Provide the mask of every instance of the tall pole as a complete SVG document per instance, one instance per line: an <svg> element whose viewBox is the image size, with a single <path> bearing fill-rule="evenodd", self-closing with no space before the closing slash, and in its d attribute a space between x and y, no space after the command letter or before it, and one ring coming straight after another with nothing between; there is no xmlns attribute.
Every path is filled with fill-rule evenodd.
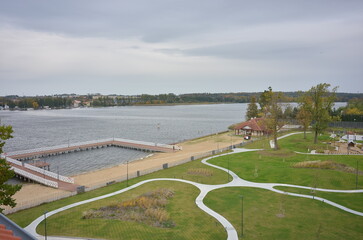
<svg viewBox="0 0 363 240"><path fill-rule="evenodd" d="M228 167L228 181L229 183L230 173L230 169L229 162L230 158L228 153L227 157Z"/></svg>
<svg viewBox="0 0 363 240"><path fill-rule="evenodd" d="M357 163L356 174L356 189L358 189L358 171L359 173L358 166L358 161L357 159Z"/></svg>
<svg viewBox="0 0 363 240"><path fill-rule="evenodd" d="M127 188L128 186L128 178L129 180L128 171L128 165L129 161L127 161Z"/></svg>
<svg viewBox="0 0 363 240"><path fill-rule="evenodd" d="M243 197L241 194L240 198L241 196L241 237L242 239L244 234L243 221L243 213L244 215L243 211L244 213L243 208Z"/></svg>
<svg viewBox="0 0 363 240"><path fill-rule="evenodd" d="M45 212L44 215L44 230L45 240L47 240L47 225L46 218L47 220L46 216L46 213L48 212Z"/></svg>

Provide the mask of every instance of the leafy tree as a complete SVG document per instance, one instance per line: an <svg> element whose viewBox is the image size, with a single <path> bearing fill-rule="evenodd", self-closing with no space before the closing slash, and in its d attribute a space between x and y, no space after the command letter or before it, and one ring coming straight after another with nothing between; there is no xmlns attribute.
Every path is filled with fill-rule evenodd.
<svg viewBox="0 0 363 240"><path fill-rule="evenodd" d="M335 93L338 87L335 87L331 90L329 90L330 84L322 83L315 86L310 89L307 93L307 97L311 99L311 107L312 119L313 123L312 125L314 132L314 143L317 144L318 134L322 133L327 127L329 122L332 120L329 112L330 112L336 98Z"/></svg>
<svg viewBox="0 0 363 240"><path fill-rule="evenodd" d="M275 150L279 149L278 143L277 140L277 136L278 130L282 127L283 123L283 113L282 109L281 104L283 98L283 94L279 93L273 92L271 87L269 87L269 92L265 91L266 102L263 102L264 106L262 110L264 113L264 122L267 129L272 133L274 144L274 148Z"/></svg>
<svg viewBox="0 0 363 240"><path fill-rule="evenodd" d="M263 110L267 104L268 105L271 101L272 96L273 94L271 86L270 88L269 86L268 90L264 90L263 94L262 92L259 98L259 102L258 100L261 109L263 112Z"/></svg>
<svg viewBox="0 0 363 240"><path fill-rule="evenodd" d="M294 114L294 110L291 105L287 105L284 111L283 115L284 119L289 120L295 117Z"/></svg>
<svg viewBox="0 0 363 240"><path fill-rule="evenodd" d="M4 183L8 180L14 176L15 174L13 170L11 170L11 166L7 163L5 159L0 158L0 206L8 206L15 207L16 205L15 201L12 197L15 193L21 189L21 185L11 185ZM13 131L11 126L0 125L0 154L4 153L2 149L5 144L5 140L6 140L13 137L11 135ZM5 209L1 208L0 208L0 213Z"/></svg>
<svg viewBox="0 0 363 240"><path fill-rule="evenodd" d="M35 100L32 104L32 105L34 109L38 109L39 107L39 105Z"/></svg>
<svg viewBox="0 0 363 240"><path fill-rule="evenodd" d="M312 121L312 108L311 110L312 103L312 99L306 94L302 94L298 100L299 106L298 112L296 117L299 122L303 127L304 133L304 139L306 139L306 132Z"/></svg>
<svg viewBox="0 0 363 240"><path fill-rule="evenodd" d="M254 96L251 97L251 101L248 105L248 107L246 115L247 120L249 120L250 119L258 116L258 107L256 103L256 97Z"/></svg>
<svg viewBox="0 0 363 240"><path fill-rule="evenodd" d="M360 98L352 98L354 99L350 99L346 107L344 108L343 109L343 114L346 115L363 115L363 98L359 99Z"/></svg>

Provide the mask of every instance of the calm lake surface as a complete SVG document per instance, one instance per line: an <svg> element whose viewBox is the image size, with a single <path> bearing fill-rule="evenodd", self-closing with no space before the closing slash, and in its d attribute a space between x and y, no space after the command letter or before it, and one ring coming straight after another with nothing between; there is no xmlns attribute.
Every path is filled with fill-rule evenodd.
<svg viewBox="0 0 363 240"><path fill-rule="evenodd" d="M102 108L90 108L55 110L27 111L0 111L1 124L12 125L14 138L7 141L3 151L8 152L57 145L74 143L114 137L160 143L174 143L227 130L229 125L245 120L245 115L248 104L214 104L212 105L190 105L168 106L133 106ZM43 160L51 164L51 170L68 176L112 166L148 156L147 153L119 148L107 148L89 151L80 152L45 158ZM345 106L345 103L336 103L335 107Z"/></svg>
<svg viewBox="0 0 363 240"><path fill-rule="evenodd" d="M211 105L151 106L133 106L102 108L67 109L59 110L21 111L16 112L0 111L1 124L13 126L14 138L7 141L3 151L7 152L56 145L94 140L114 137L160 143L174 143L227 130L228 126L244 120L247 104L215 104ZM108 148L90 151L80 152L45 158L43 159L51 164L51 170L66 175L73 175L115 165L147 156L147 153L117 148Z"/></svg>

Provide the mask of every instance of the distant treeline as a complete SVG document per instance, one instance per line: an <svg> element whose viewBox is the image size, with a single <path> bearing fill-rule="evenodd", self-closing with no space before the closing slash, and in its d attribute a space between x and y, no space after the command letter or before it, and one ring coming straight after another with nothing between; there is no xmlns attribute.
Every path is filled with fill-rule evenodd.
<svg viewBox="0 0 363 240"><path fill-rule="evenodd" d="M15 95L0 97L0 108L11 109L23 109L34 108L32 109L57 108L88 107L97 107L118 106L147 104L168 104L211 103L246 103L250 102L251 97L254 96L258 99L262 92L254 92L250 93L246 92L241 92L237 93L193 93L176 95L172 93L167 94L151 95L146 94L129 96L117 95L78 95L74 94L70 95L41 96L31 97L20 97ZM347 93L336 93L337 98L336 101L341 102L347 102L354 98L361 99L363 98L363 94ZM284 100L287 102L296 102L300 92L283 92L285 97Z"/></svg>

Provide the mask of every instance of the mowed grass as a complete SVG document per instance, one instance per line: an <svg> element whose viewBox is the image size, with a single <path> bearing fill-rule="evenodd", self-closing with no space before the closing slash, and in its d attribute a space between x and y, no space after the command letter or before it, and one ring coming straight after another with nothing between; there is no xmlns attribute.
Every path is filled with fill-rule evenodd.
<svg viewBox="0 0 363 240"><path fill-rule="evenodd" d="M195 199L199 192L197 188L188 184L165 181L158 181L143 185L131 191L106 199L75 208L55 215L49 218L47 222L48 235L73 236L106 239L227 239L224 228L214 219L195 206ZM245 213L245 239L363 239L363 218L343 211L318 201L294 197L259 189L241 187L216 190L208 194L204 202L214 210L227 218L240 232L240 195L244 195ZM275 151L269 150L228 155L209 160L209 162L230 169L246 180L258 182L271 182L286 183L325 188L340 189L355 189L356 174L332 170L316 169L293 168L292 165L298 162L320 160L332 160L353 167L359 162L359 170L362 171L363 165L362 156L324 156L302 155L294 153L294 149L302 149L305 145L298 146L290 143L289 138L279 140L283 150ZM87 209L110 205L116 201L127 200L161 187L172 189L176 193L167 208L176 224L176 228L166 229L153 227L139 223L100 219L81 219L82 212ZM129 185L151 178L179 178L207 184L219 184L228 182L228 176L226 172L207 166L197 160L179 166L129 180ZM11 219L24 227L44 213L72 203L113 192L126 187L126 182L122 182L72 197L50 203L9 215ZM330 195L331 200L341 201L342 205L353 208L358 207L362 195L358 194L358 198L335 195ZM358 187L363 189L363 176L358 176ZM45 230L42 223L39 227L39 234ZM213 171L212 175L199 173ZM302 134L290 137L298 137L302 138ZM58 230L60 225L62 230Z"/></svg>
<svg viewBox="0 0 363 240"><path fill-rule="evenodd" d="M269 183L283 183L331 189L356 189L356 174L344 172L336 170L304 168L294 168L293 165L298 162L307 161L311 161L322 160L320 161L330 160L356 168L357 160L359 163L359 170L363 171L363 161L362 156L329 156L301 155L282 151L260 151L235 154L216 158L209 160L210 163L226 168L228 168L242 178L249 181ZM358 188L363 189L363 175L358 175Z"/></svg>
<svg viewBox="0 0 363 240"><path fill-rule="evenodd" d="M313 133L307 133L306 135L306 139L303 138L303 133L301 134L297 134L278 140L278 142L280 145L282 149L287 149L291 151L294 151L306 153L311 152L311 150L315 149L315 150L319 149L321 150L328 149L331 147L328 143L332 140L331 139L329 134L325 134L318 136L318 143L316 144L313 143L314 135Z"/></svg>
<svg viewBox="0 0 363 240"><path fill-rule="evenodd" d="M257 182L284 183L323 188L334 189L356 189L356 174L336 170L308 168L294 168L293 165L300 162L309 161L331 161L343 164L356 169L358 164L358 170L363 171L363 156L355 155L312 155L298 154L293 151L301 149L311 143L310 140L297 145L293 142L298 142L299 139L303 141L303 134L298 134L279 140L282 149L276 151L274 150L265 150L242 153L219 157L209 160L210 163L227 168L228 167L240 177L246 180ZM358 174L358 188L363 189L363 176ZM323 136L321 138L327 138Z"/></svg>
<svg viewBox="0 0 363 240"><path fill-rule="evenodd" d="M293 193L303 194L307 195L320 197L334 202L354 210L358 211L363 212L363 193L338 193L330 192L314 191L306 189L288 187L278 186L274 188L276 189Z"/></svg>
<svg viewBox="0 0 363 240"><path fill-rule="evenodd" d="M190 181L208 184L220 184L228 182L228 176L226 172L213 168L201 163L201 160L195 160L182 165L160 171L129 180L129 186L147 179L158 178L176 178L190 180ZM125 182L120 182L112 185L74 196L49 203L46 203L39 206L17 212L6 216L22 227L25 227L38 217L46 212L48 212L73 203L114 192L127 187ZM187 172L191 169L206 169L213 173L213 175L209 176L197 174L191 174Z"/></svg>
<svg viewBox="0 0 363 240"><path fill-rule="evenodd" d="M110 239L158 239L162 240L173 239L179 240L196 239L227 239L227 234L221 225L215 223L215 219L210 216L197 207L195 203L195 199L199 193L199 189L191 185L185 183L166 181L159 181L157 182L147 183L137 188L115 196L73 208L52 216L47 219L47 231L48 235L57 236L74 236L87 238ZM172 220L176 226L172 228L164 228L154 227L141 223L129 221L125 221L104 219L82 219L83 212L92 209L98 209L101 207L115 204L132 199L147 192L154 191L161 188L169 189L174 192L173 198L169 199L166 208ZM40 234L44 235L44 224L40 224L37 230Z"/></svg>
<svg viewBox="0 0 363 240"><path fill-rule="evenodd" d="M306 139L303 138L304 134L303 133L297 134L278 140L278 143L281 149L287 149L291 151L295 151L305 153L309 152L314 149L326 149L331 145L324 143L330 141L329 134L318 136L318 143L316 144L313 143L314 136L311 132L306 134ZM269 150L271 149L269 141L273 139L271 136L266 138L266 136L260 139L262 140L252 141L244 147L250 149L264 149ZM277 136L282 136L291 132L285 132L280 134Z"/></svg>
<svg viewBox="0 0 363 240"><path fill-rule="evenodd" d="M363 239L363 217L354 215L315 200L294 197L276 193L266 190L250 188L225 188L212 191L207 196L204 201L207 206L225 217L231 222L238 232L239 236L241 232L241 194L243 197L244 235L242 239L292 239L296 240L317 239L343 239L358 240Z"/></svg>

